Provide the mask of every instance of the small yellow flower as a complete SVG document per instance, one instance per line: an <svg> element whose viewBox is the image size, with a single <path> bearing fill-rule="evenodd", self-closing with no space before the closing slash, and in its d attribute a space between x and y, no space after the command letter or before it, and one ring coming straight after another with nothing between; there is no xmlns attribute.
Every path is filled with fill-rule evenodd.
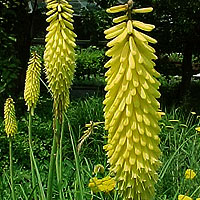
<svg viewBox="0 0 200 200"><path fill-rule="evenodd" d="M25 88L24 91L24 98L28 107L28 111L30 111L32 116L33 114L34 116L34 110L36 106L37 102L39 98L40 90L40 82L39 78L40 78L41 67L41 63L40 56L35 52L33 52L29 60L28 67L26 74Z"/></svg>
<svg viewBox="0 0 200 200"><path fill-rule="evenodd" d="M114 179L109 176L107 176L102 179L98 179L97 177L91 178L89 183L88 185L91 189L92 191L96 193L101 191L102 192L108 193L108 192L112 191L115 187L116 183Z"/></svg>
<svg viewBox="0 0 200 200"><path fill-rule="evenodd" d="M191 112L192 115L196 115L196 112Z"/></svg>
<svg viewBox="0 0 200 200"><path fill-rule="evenodd" d="M200 200L200 198L198 198L195 200Z"/></svg>
<svg viewBox="0 0 200 200"><path fill-rule="evenodd" d="M16 119L15 112L14 102L12 98L8 98L5 103L4 110L4 117L5 131L8 137L10 136L14 136L17 132L17 123Z"/></svg>
<svg viewBox="0 0 200 200"><path fill-rule="evenodd" d="M196 175L196 173L191 169L187 169L185 173L185 178L188 179L193 179Z"/></svg>
<svg viewBox="0 0 200 200"><path fill-rule="evenodd" d="M196 127L195 130L199 132L200 132L200 127Z"/></svg>
<svg viewBox="0 0 200 200"><path fill-rule="evenodd" d="M185 195L178 195L178 200L191 200L193 199Z"/></svg>
<svg viewBox="0 0 200 200"><path fill-rule="evenodd" d="M100 173L104 173L104 166L100 164L96 164L98 165L95 165L93 173L94 172L95 174Z"/></svg>

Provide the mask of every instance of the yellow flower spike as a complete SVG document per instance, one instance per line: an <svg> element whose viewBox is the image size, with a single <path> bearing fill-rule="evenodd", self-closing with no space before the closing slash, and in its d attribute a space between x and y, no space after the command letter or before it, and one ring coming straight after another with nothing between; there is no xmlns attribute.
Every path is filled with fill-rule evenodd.
<svg viewBox="0 0 200 200"><path fill-rule="evenodd" d="M26 74L25 88L24 93L24 98L28 107L28 111L30 111L32 116L34 114L34 110L36 106L39 97L40 91L40 82L39 78L40 78L41 67L41 63L40 56L35 52L33 52L29 60L28 67Z"/></svg>
<svg viewBox="0 0 200 200"><path fill-rule="evenodd" d="M7 135L7 137L14 136L17 132L17 123L16 119L15 112L14 102L12 98L8 98L5 103L4 108L4 117L5 131Z"/></svg>
<svg viewBox="0 0 200 200"><path fill-rule="evenodd" d="M116 184L116 181L112 178L109 176L107 176L101 179L96 178L98 177L91 178L89 183L88 185L92 191L96 193L101 191L102 192L108 193L114 189Z"/></svg>
<svg viewBox="0 0 200 200"><path fill-rule="evenodd" d="M188 179L193 179L196 175L196 173L191 169L187 169L185 173L185 178Z"/></svg>
<svg viewBox="0 0 200 200"><path fill-rule="evenodd" d="M160 131L158 122L164 113L159 112L160 105L156 99L160 97L158 90L160 84L155 77L159 77L159 73L154 70L155 63L151 60L158 59L153 48L148 43L155 43L158 41L135 29L136 27L150 32L155 26L143 23L132 19L132 13L143 13L152 11L152 8L136 9L132 9L133 5L131 0L126 4L106 10L110 13L118 12L126 10L126 16L116 18L113 22L119 22L117 25L104 31L106 38L111 39L106 46L111 47L105 54L112 58L105 64L105 68L109 68L106 74L106 79L107 85L105 89L107 92L104 102L105 129L108 130L108 143L103 147L107 152L108 160L110 167L110 171L116 174L116 179L118 191L124 200L135 200L152 199L154 194L154 185L158 178L157 171L160 165L159 157L161 153L159 147L159 139L158 135Z"/></svg>
<svg viewBox="0 0 200 200"><path fill-rule="evenodd" d="M63 112L67 109L69 102L69 90L72 80L74 72L75 66L75 52L74 47L76 46L75 41L76 34L73 31L73 21L72 17L73 12L72 7L66 0L47 0L47 8L51 11L47 12L48 17L46 21L50 23L47 29L48 33L45 40L46 42L44 57L45 68L49 86L52 92L54 100L54 114L57 119L57 117L61 120Z"/></svg>
<svg viewBox="0 0 200 200"><path fill-rule="evenodd" d="M194 200L192 198L185 195L178 195L178 200Z"/></svg>

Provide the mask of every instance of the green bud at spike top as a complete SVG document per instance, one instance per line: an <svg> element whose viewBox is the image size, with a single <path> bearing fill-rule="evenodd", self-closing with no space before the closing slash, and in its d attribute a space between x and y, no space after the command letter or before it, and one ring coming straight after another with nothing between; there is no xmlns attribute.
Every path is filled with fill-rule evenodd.
<svg viewBox="0 0 200 200"><path fill-rule="evenodd" d="M149 43L156 43L156 40L138 30L150 31L155 27L150 24L146 24L132 19L132 13L143 13L152 11L152 8L137 9L133 10L131 0L127 4L113 7L106 11L110 13L125 12L122 17L117 17L112 21L118 24L105 31L106 39L113 39L106 45L111 48L105 54L112 58L105 64L105 68L109 68L106 74L106 79L107 85L104 89L107 91L104 102L105 129L108 130L108 143L104 147L107 152L108 160L111 172L115 173L116 180L118 184L118 191L124 200L151 200L154 194L154 186L158 178L157 170L160 165L159 157L161 153L159 147L159 139L158 135L160 131L158 124L160 117L158 111L160 106L156 98L160 97L158 90L160 84L156 78L160 74L154 70L155 63L151 60L157 59L154 48L149 45Z"/></svg>
<svg viewBox="0 0 200 200"><path fill-rule="evenodd" d="M74 49L75 45L75 39L76 35L73 31L73 21L72 17L73 12L72 7L66 0L47 0L47 9L49 9L46 16L49 16L46 21L50 23L47 29L48 33L45 38L46 43L44 55L45 68L49 86L52 92L54 100L54 112L55 116L61 119L62 114L68 106L69 102L69 90L72 80L74 72L75 64L75 53Z"/></svg>
<svg viewBox="0 0 200 200"><path fill-rule="evenodd" d="M31 111L32 116L35 108L39 97L40 91L40 80L41 64L40 56L35 52L33 52L29 60L28 67L26 74L25 88L24 93L24 98L28 107L28 111Z"/></svg>
<svg viewBox="0 0 200 200"><path fill-rule="evenodd" d="M15 112L14 102L12 98L8 98L5 103L4 108L4 119L5 131L8 137L13 136L17 133L17 123L16 119Z"/></svg>

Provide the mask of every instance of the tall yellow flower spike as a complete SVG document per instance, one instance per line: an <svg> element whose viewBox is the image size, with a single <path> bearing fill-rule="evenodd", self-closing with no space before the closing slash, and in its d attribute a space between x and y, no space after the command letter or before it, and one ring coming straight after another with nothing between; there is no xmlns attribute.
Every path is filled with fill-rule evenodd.
<svg viewBox="0 0 200 200"><path fill-rule="evenodd" d="M15 112L14 102L12 98L8 98L5 103L4 108L4 117L5 131L7 135L7 137L14 136L17 132L17 123L16 119Z"/></svg>
<svg viewBox="0 0 200 200"><path fill-rule="evenodd" d="M75 53L74 49L75 45L75 39L76 35L73 31L73 26L72 21L73 13L72 6L65 0L47 0L47 7L49 10L47 13L48 17L46 21L50 23L47 29L48 33L45 38L46 43L44 55L45 67L49 86L53 94L54 102L54 112L55 116L61 119L62 114L68 106L69 102L69 90L72 79L74 73L75 63Z"/></svg>
<svg viewBox="0 0 200 200"><path fill-rule="evenodd" d="M35 52L34 51L31 55L31 56L28 63L28 68L26 73L26 77L24 94L24 98L28 107L28 111L30 111L32 116L34 114L34 110L36 106L39 97L40 91L40 82L39 78L40 78L41 67L41 63L40 56Z"/></svg>
<svg viewBox="0 0 200 200"><path fill-rule="evenodd" d="M160 84L155 77L159 77L159 73L154 70L155 63L151 59L158 59L153 48L148 43L155 43L158 41L137 30L151 31L155 26L131 19L133 14L151 12L152 8L132 9L134 3L130 0L127 4L112 7L106 11L109 13L115 13L124 11L125 15L116 18L112 21L118 24L104 31L106 39L113 39L106 45L111 48L105 54L111 58L104 66L109 69L106 73L106 79L107 85L104 89L107 91L104 102L105 129L108 130L108 144L103 147L107 151L108 161L110 165L110 170L116 174L116 180L118 184L118 190L124 200L150 200L154 194L154 185L158 178L157 170L160 165L159 157L161 153L158 146L160 141L158 136L160 129L158 125L158 121L162 116L158 113L160 105L156 99L160 97L158 90Z"/></svg>

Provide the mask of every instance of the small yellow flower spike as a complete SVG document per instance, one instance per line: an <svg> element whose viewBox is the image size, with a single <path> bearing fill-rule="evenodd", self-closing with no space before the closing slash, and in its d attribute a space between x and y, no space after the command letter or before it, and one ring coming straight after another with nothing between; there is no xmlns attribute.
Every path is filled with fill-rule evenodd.
<svg viewBox="0 0 200 200"><path fill-rule="evenodd" d="M117 17L112 21L118 24L104 31L106 39L113 39L106 45L111 48L105 54L112 58L105 64L105 68L109 68L105 75L107 84L105 88L107 92L104 102L105 106L104 110L105 122L105 129L108 130L108 144L103 147L107 151L108 161L110 165L110 170L116 174L116 180L118 184L118 191L124 200L149 200L153 198L154 192L154 185L158 178L157 170L160 165L159 157L161 153L159 147L160 140L158 136L160 130L158 123L161 117L159 110L160 105L156 99L160 97L158 90L160 84L156 78L161 75L154 69L155 64L152 60L157 59L154 48L149 45L149 43L156 43L156 40L141 32L138 29L145 31L151 31L155 26L138 21L132 19L132 14L149 12L153 10L152 8L137 9L133 9L133 1L129 0L127 4L123 5L115 6L107 10L110 13L124 12L122 17Z"/></svg>
<svg viewBox="0 0 200 200"><path fill-rule="evenodd" d="M178 195L178 200L194 200L192 198L185 195Z"/></svg>
<svg viewBox="0 0 200 200"><path fill-rule="evenodd" d="M199 132L200 132L200 127L196 127L195 130Z"/></svg>
<svg viewBox="0 0 200 200"><path fill-rule="evenodd" d="M44 55L45 67L49 86L53 94L54 102L54 113L55 117L57 117L61 120L63 112L67 109L69 102L69 90L72 80L74 72L75 64L75 52L74 47L76 46L75 41L76 34L73 31L73 12L72 7L67 0L47 0L47 9L49 9L46 16L49 16L46 21L50 23L47 29L48 33L45 38L46 43Z"/></svg>
<svg viewBox="0 0 200 200"><path fill-rule="evenodd" d="M14 102L12 98L8 98L5 103L4 110L4 117L5 131L7 135L7 137L14 136L17 132L17 123L16 119L15 112Z"/></svg>
<svg viewBox="0 0 200 200"><path fill-rule="evenodd" d="M116 183L114 179L109 176L104 177L103 179L99 179L96 177L90 179L90 182L88 186L90 187L92 191L96 193L101 191L102 192L108 193L108 192L112 191L115 187Z"/></svg>
<svg viewBox="0 0 200 200"><path fill-rule="evenodd" d="M25 88L24 93L24 98L26 102L26 105L28 105L28 111L30 111L32 116L34 114L34 110L36 106L39 97L40 91L40 82L39 78L40 78L41 67L41 63L40 56L35 52L33 52L29 60L28 67L26 74Z"/></svg>
<svg viewBox="0 0 200 200"><path fill-rule="evenodd" d="M196 173L191 169L187 169L185 173L185 178L188 179L193 179L196 175Z"/></svg>

